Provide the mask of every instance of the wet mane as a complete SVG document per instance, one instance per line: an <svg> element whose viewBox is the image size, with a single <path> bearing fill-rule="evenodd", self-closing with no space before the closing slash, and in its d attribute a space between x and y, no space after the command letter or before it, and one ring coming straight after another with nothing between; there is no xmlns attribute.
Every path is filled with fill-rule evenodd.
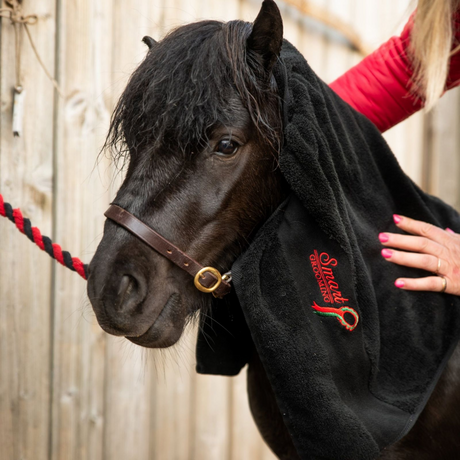
<svg viewBox="0 0 460 460"><path fill-rule="evenodd" d="M171 32L160 42L154 45L144 60L133 74L114 111L108 136L104 148L110 149L116 160L123 159L129 154L132 159L139 153L161 149L176 151L192 151L206 144L209 135L216 126L230 123L229 103L237 94L247 110L259 134L276 150L279 146L280 119L278 99L274 79L267 76L256 55L247 51L246 42L252 30L252 24L241 21L233 21L226 23L215 21L202 21L181 27Z"/></svg>

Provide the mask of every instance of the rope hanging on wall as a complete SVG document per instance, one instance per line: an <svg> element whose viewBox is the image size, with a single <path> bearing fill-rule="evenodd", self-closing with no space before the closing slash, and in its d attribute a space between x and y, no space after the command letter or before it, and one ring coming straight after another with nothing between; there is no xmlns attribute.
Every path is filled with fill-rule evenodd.
<svg viewBox="0 0 460 460"><path fill-rule="evenodd" d="M36 47L28 26L35 25L38 21L37 14L23 15L22 10L22 0L5 0L6 8L0 8L0 17L9 19L14 28L15 36L15 81L14 92L13 115L13 133L16 138L22 134L22 125L24 109L24 103L25 93L21 78L21 26L25 31L33 51L39 63L46 75L53 85L60 96L64 98L64 94L56 80L52 76L46 67Z"/></svg>
<svg viewBox="0 0 460 460"><path fill-rule="evenodd" d="M24 217L20 209L19 208L13 209L11 205L3 200L3 197L0 193L0 215L7 218L14 223L20 232L24 234L41 249L45 251L49 255L63 265L73 271L77 272L83 279L87 280L88 269L88 265L83 263L79 258L72 257L69 252L62 250L61 246L55 243L47 236L42 236L40 230L36 227L32 227L30 220Z"/></svg>

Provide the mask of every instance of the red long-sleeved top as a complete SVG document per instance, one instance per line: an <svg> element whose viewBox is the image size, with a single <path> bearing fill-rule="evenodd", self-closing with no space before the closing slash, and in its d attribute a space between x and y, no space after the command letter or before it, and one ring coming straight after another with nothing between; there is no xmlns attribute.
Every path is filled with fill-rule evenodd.
<svg viewBox="0 0 460 460"><path fill-rule="evenodd" d="M383 132L402 121L423 107L423 101L411 92L411 79L413 72L408 51L410 40L410 34L413 24L413 14L399 37L393 37L331 84L330 87L348 103L367 117ZM460 51L451 58L448 76L446 84L446 91L460 84ZM460 43L460 11L453 18L455 29L454 47Z"/></svg>

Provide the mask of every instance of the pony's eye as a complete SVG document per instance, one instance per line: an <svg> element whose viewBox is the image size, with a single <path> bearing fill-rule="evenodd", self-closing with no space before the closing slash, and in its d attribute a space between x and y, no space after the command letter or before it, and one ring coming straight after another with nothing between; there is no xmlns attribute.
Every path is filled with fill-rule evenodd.
<svg viewBox="0 0 460 460"><path fill-rule="evenodd" d="M216 149L216 154L224 156L228 156L232 155L236 153L239 147L239 144L234 141L227 139L225 139L218 142Z"/></svg>

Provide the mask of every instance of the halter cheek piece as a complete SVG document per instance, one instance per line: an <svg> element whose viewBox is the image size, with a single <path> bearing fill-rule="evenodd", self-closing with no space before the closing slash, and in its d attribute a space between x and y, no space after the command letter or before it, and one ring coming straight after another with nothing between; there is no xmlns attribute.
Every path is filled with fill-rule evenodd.
<svg viewBox="0 0 460 460"><path fill-rule="evenodd" d="M156 232L124 209L116 205L111 205L105 213L106 217L112 220L129 231L157 252L165 257L191 275L194 279L195 287L201 291L207 293L212 293L215 297L220 298L229 293L231 289L231 273L229 272L223 275L216 269L212 267L204 267Z"/></svg>

